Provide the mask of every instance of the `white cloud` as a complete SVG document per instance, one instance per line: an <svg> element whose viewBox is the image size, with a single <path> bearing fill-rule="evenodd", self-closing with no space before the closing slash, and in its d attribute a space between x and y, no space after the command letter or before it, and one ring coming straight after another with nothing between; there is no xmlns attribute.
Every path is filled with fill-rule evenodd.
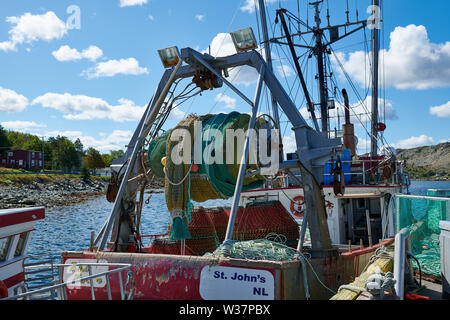
<svg viewBox="0 0 450 320"><path fill-rule="evenodd" d="M246 12L250 14L255 12L255 5L258 10L259 10L259 4L258 0L245 0L245 2L241 8L240 6L240 10L244 12ZM265 0L265 5L278 2L278 0Z"/></svg>
<svg viewBox="0 0 450 320"><path fill-rule="evenodd" d="M66 45L63 45L65 46L61 46L58 50L52 52L52 55L59 61L71 61L83 59L81 54L77 49L73 49Z"/></svg>
<svg viewBox="0 0 450 320"><path fill-rule="evenodd" d="M52 131L47 131L43 133L32 133L38 136L43 136L47 139L51 137L62 136L66 137L72 141L78 139L82 142L84 149L92 147L98 150L102 153L107 153L111 150L115 150L124 149L125 145L128 144L132 136L132 132L128 130L115 130L108 135L105 133L98 134L101 138L98 139L88 135L84 135L82 131L61 131L56 130Z"/></svg>
<svg viewBox="0 0 450 320"><path fill-rule="evenodd" d="M434 106L430 107L430 114L437 116L441 118L450 118L450 101L448 101L448 102L440 106Z"/></svg>
<svg viewBox="0 0 450 320"><path fill-rule="evenodd" d="M54 12L50 11L40 15L34 15L30 13L26 13L19 17L13 16L6 18L6 21L13 25L9 32L9 40L7 41L0 42L0 50L9 51L17 50L17 44L30 43L40 40L49 41L56 39L61 39L67 32L67 27L65 23L58 18Z"/></svg>
<svg viewBox="0 0 450 320"><path fill-rule="evenodd" d="M91 61L95 61L103 55L103 51L96 46L90 46L89 48L85 49L81 52L76 49L71 48L67 45L63 45L57 50L52 52L52 54L57 60L62 62L80 60L84 58Z"/></svg>
<svg viewBox="0 0 450 320"><path fill-rule="evenodd" d="M357 136L357 144L356 146L357 150L357 154L363 154L371 151L371 141L367 139L362 138L359 136Z"/></svg>
<svg viewBox="0 0 450 320"><path fill-rule="evenodd" d="M114 130L111 134L107 136L100 139L97 139L91 136L84 136L82 135L78 137L82 143L85 149L92 147L98 150L103 153L111 150L115 150L124 149L125 145L128 144L132 136L132 132L128 130Z"/></svg>
<svg viewBox="0 0 450 320"><path fill-rule="evenodd" d="M39 104L46 108L51 108L59 111L63 113L65 118L69 120L81 120L108 119L116 122L135 121L140 120L144 112L146 107L136 106L133 101L125 99L119 99L117 105L111 105L102 99L83 95L74 95L67 93L63 94L51 93L47 93L33 100L32 105Z"/></svg>
<svg viewBox="0 0 450 320"><path fill-rule="evenodd" d="M8 121L6 122L1 122L0 125L9 130L19 131L28 130L32 128L37 128L46 127L46 125L44 124L39 124L33 121Z"/></svg>
<svg viewBox="0 0 450 320"><path fill-rule="evenodd" d="M295 73L293 69L290 66L286 65L279 65L281 66L277 66L276 69L277 72L280 77L289 77L294 75Z"/></svg>
<svg viewBox="0 0 450 320"><path fill-rule="evenodd" d="M202 53L209 53L215 57L223 57L233 55L237 53L231 37L229 33L218 33L213 39L210 45L209 49L203 50ZM237 85L241 84L247 86L248 86L256 82L258 78L258 72L254 68L247 66L242 66L230 69L229 71L229 76L227 80ZM276 71L281 72L285 72L287 77L296 74L289 66L285 65L279 57L273 53L271 53L273 61L279 61L280 65L276 67ZM260 47L256 49L265 59L265 51Z"/></svg>
<svg viewBox="0 0 450 320"><path fill-rule="evenodd" d="M418 26L412 24L405 27L396 27L390 35L390 44L388 49L380 50L380 75L383 69L385 73L384 77L386 86L393 86L399 89L417 89L421 90L430 88L450 86L450 42L440 43L433 43L429 40L426 28L422 25ZM368 84L369 70L369 56L362 51L359 51L348 54L338 52L337 57L344 66L349 75L362 85ZM330 59L335 60L336 56L332 55ZM381 67L384 60L384 68ZM363 66L367 66L367 71ZM343 72L338 68L339 72Z"/></svg>
<svg viewBox="0 0 450 320"><path fill-rule="evenodd" d="M406 149L413 148L421 146L429 145L433 145L435 142L433 138L422 134L423 135L417 136L419 137L413 136L412 137L402 140L398 141L397 143L393 144L394 147L400 149Z"/></svg>
<svg viewBox="0 0 450 320"><path fill-rule="evenodd" d="M215 36L210 45L210 51L212 56L217 57L222 57L231 55L236 54L236 50L231 37L229 33L220 33ZM258 78L258 72L254 68L247 66L243 66L237 67L229 71L229 76L228 80L235 84L242 84L247 86L251 84L256 82ZM204 50L202 53L208 52L208 50Z"/></svg>
<svg viewBox="0 0 450 320"><path fill-rule="evenodd" d="M142 6L142 5L147 3L149 1L147 0L120 0L120 7L136 6L137 5Z"/></svg>
<svg viewBox="0 0 450 320"><path fill-rule="evenodd" d="M81 54L83 58L85 58L91 61L95 61L103 55L103 52L99 47L91 45L86 49L83 50Z"/></svg>
<svg viewBox="0 0 450 320"><path fill-rule="evenodd" d="M148 74L148 69L143 67L139 66L139 62L134 58L127 58L129 59L111 60L107 61L98 63L92 68L83 71L81 75L85 76L89 79L104 77L112 77L119 74L128 75L135 75Z"/></svg>
<svg viewBox="0 0 450 320"><path fill-rule="evenodd" d="M365 123L370 120L371 101L372 97L369 96L361 103L350 104L350 119L353 124L358 125L362 125L361 122ZM390 102L379 97L378 102L379 115L380 121L385 114L386 120L397 120L398 116L391 102ZM336 107L335 109L329 109L329 117L337 117L338 107L340 117L343 117L345 106L336 101L335 103ZM309 111L307 111L306 106L300 109L301 115L306 119L310 120L311 118ZM319 115L316 110L316 117L319 117Z"/></svg>
<svg viewBox="0 0 450 320"><path fill-rule="evenodd" d="M168 119L171 120L176 120L184 118L186 115L186 113L181 110L180 109L176 107L177 108L172 109Z"/></svg>
<svg viewBox="0 0 450 320"><path fill-rule="evenodd" d="M201 14L197 14L195 17L195 19L196 19L201 22L204 20L205 15Z"/></svg>
<svg viewBox="0 0 450 320"><path fill-rule="evenodd" d="M152 21L154 21L154 16L153 15L149 15L148 18Z"/></svg>
<svg viewBox="0 0 450 320"><path fill-rule="evenodd" d="M220 93L216 95L215 101L218 102L222 102L224 103L224 107L228 109L235 109L236 103L236 99L226 95Z"/></svg>
<svg viewBox="0 0 450 320"><path fill-rule="evenodd" d="M284 153L291 153L296 152L297 148L295 137L294 133L292 132L289 136L285 136L282 138L283 148Z"/></svg>
<svg viewBox="0 0 450 320"><path fill-rule="evenodd" d="M80 131L62 131L56 130L52 131L46 131L44 134L38 133L34 135L41 136L41 135L47 138L60 136L63 137L67 137L67 138L75 140L83 135L84 134Z"/></svg>
<svg viewBox="0 0 450 320"><path fill-rule="evenodd" d="M0 87L0 112L5 112L9 113L20 112L24 110L29 104L28 99L24 96L12 90Z"/></svg>
<svg viewBox="0 0 450 320"><path fill-rule="evenodd" d="M16 44L11 41L2 41L4 42L0 42L0 50L7 52L8 51L12 51L16 50Z"/></svg>

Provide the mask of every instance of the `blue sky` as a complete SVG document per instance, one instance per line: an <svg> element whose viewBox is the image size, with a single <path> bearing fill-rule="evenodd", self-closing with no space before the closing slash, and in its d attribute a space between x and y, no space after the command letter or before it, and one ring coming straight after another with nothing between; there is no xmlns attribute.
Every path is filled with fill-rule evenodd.
<svg viewBox="0 0 450 320"><path fill-rule="evenodd" d="M125 147L133 132L164 71L157 53L158 49L174 45L181 48L189 46L203 52L210 46L212 55L231 55L234 50L227 33L250 25L260 40L253 0L232 0L224 1L202 0L189 1L171 0L67 0L19 0L0 2L0 124L6 128L47 136L61 134L73 139L80 138L86 147L92 146L104 152ZM384 45L380 57L384 63L382 77L384 86L380 93L387 126L384 138L395 147L410 147L449 141L450 107L450 23L447 17L450 7L450 2L443 0L430 2L401 0L389 1L384 0L382 40ZM221 89L209 91L180 107L170 118L166 127L173 126L191 111L200 114L211 112L251 111L231 90ZM365 74L364 32L359 32L333 46L334 52L352 78L361 97L366 98ZM287 89L297 93L298 82L287 58L287 48L272 48L275 71ZM252 98L255 85L254 73L244 69L230 76L243 92ZM274 28L275 9L280 6L297 13L297 1L266 0L270 28L279 36L279 25ZM361 112L355 96L336 64L336 60L331 54L330 58L338 88L347 87L355 113ZM331 23L345 23L346 0L334 0L330 2ZM357 8L360 20L368 18L367 8L371 1L349 0L350 20L355 20ZM364 127L368 117L361 116L362 125L355 117L360 152L368 149ZM314 84L315 64L304 65L304 70L314 101L318 102L317 90ZM293 140L289 125L282 121L282 130L287 150L292 152ZM301 17L313 24L313 11L306 15L307 1L300 0ZM299 92L293 98L305 116L303 95ZM322 24L326 24L326 1L323 6ZM370 30L366 30L366 35L370 40ZM261 111L269 110L267 106L263 106ZM338 125L333 119L332 128Z"/></svg>

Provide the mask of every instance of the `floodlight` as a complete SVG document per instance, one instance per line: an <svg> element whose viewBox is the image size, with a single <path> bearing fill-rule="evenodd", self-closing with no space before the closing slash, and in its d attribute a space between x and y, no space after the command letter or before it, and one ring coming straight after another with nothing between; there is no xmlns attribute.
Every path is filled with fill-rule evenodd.
<svg viewBox="0 0 450 320"><path fill-rule="evenodd" d="M161 60L165 68L173 67L174 66L178 63L180 59L180 55L177 46L172 46L174 47L170 47L158 50Z"/></svg>
<svg viewBox="0 0 450 320"><path fill-rule="evenodd" d="M233 32L230 33L231 36L235 47L238 53L243 52L257 48L257 42L256 42L254 34L251 27L250 27L243 29Z"/></svg>

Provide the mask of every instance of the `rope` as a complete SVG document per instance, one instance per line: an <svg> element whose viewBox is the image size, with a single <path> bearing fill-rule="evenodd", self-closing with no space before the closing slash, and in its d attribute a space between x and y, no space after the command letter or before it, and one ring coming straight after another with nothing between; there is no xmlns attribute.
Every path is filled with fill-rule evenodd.
<svg viewBox="0 0 450 320"><path fill-rule="evenodd" d="M282 261L299 259L300 255L304 259L311 269L315 277L322 286L333 294L337 293L324 284L321 280L310 262L310 258L307 257L302 253L284 244L286 236L274 233L269 233L264 239L260 239L238 242L234 240L227 240L217 249L212 254L210 253L205 254L205 256L210 256L217 257L222 255L228 257L252 260L259 260Z"/></svg>
<svg viewBox="0 0 450 320"><path fill-rule="evenodd" d="M128 295L127 300L131 300L133 290L134 290L133 272L130 269L127 273L127 277L124 291L122 296L122 300L125 300L127 288L129 283L130 282L130 290ZM131 280L131 283L130 281Z"/></svg>
<svg viewBox="0 0 450 320"><path fill-rule="evenodd" d="M189 169L187 173L181 181L177 183L173 182L169 179L167 173L165 165L163 171L164 169L165 176L167 180L170 184L174 186L178 186L182 184L186 179L186 178L190 176L190 172L192 167L192 163L191 162Z"/></svg>

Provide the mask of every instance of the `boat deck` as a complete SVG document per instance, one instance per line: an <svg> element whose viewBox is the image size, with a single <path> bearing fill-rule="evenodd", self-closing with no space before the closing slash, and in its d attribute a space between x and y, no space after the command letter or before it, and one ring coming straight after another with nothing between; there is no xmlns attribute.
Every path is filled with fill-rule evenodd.
<svg viewBox="0 0 450 320"><path fill-rule="evenodd" d="M422 284L423 288L418 291L417 290L417 294L426 296L430 298L430 300L443 300L442 297L442 284L440 284L424 280L422 280Z"/></svg>

